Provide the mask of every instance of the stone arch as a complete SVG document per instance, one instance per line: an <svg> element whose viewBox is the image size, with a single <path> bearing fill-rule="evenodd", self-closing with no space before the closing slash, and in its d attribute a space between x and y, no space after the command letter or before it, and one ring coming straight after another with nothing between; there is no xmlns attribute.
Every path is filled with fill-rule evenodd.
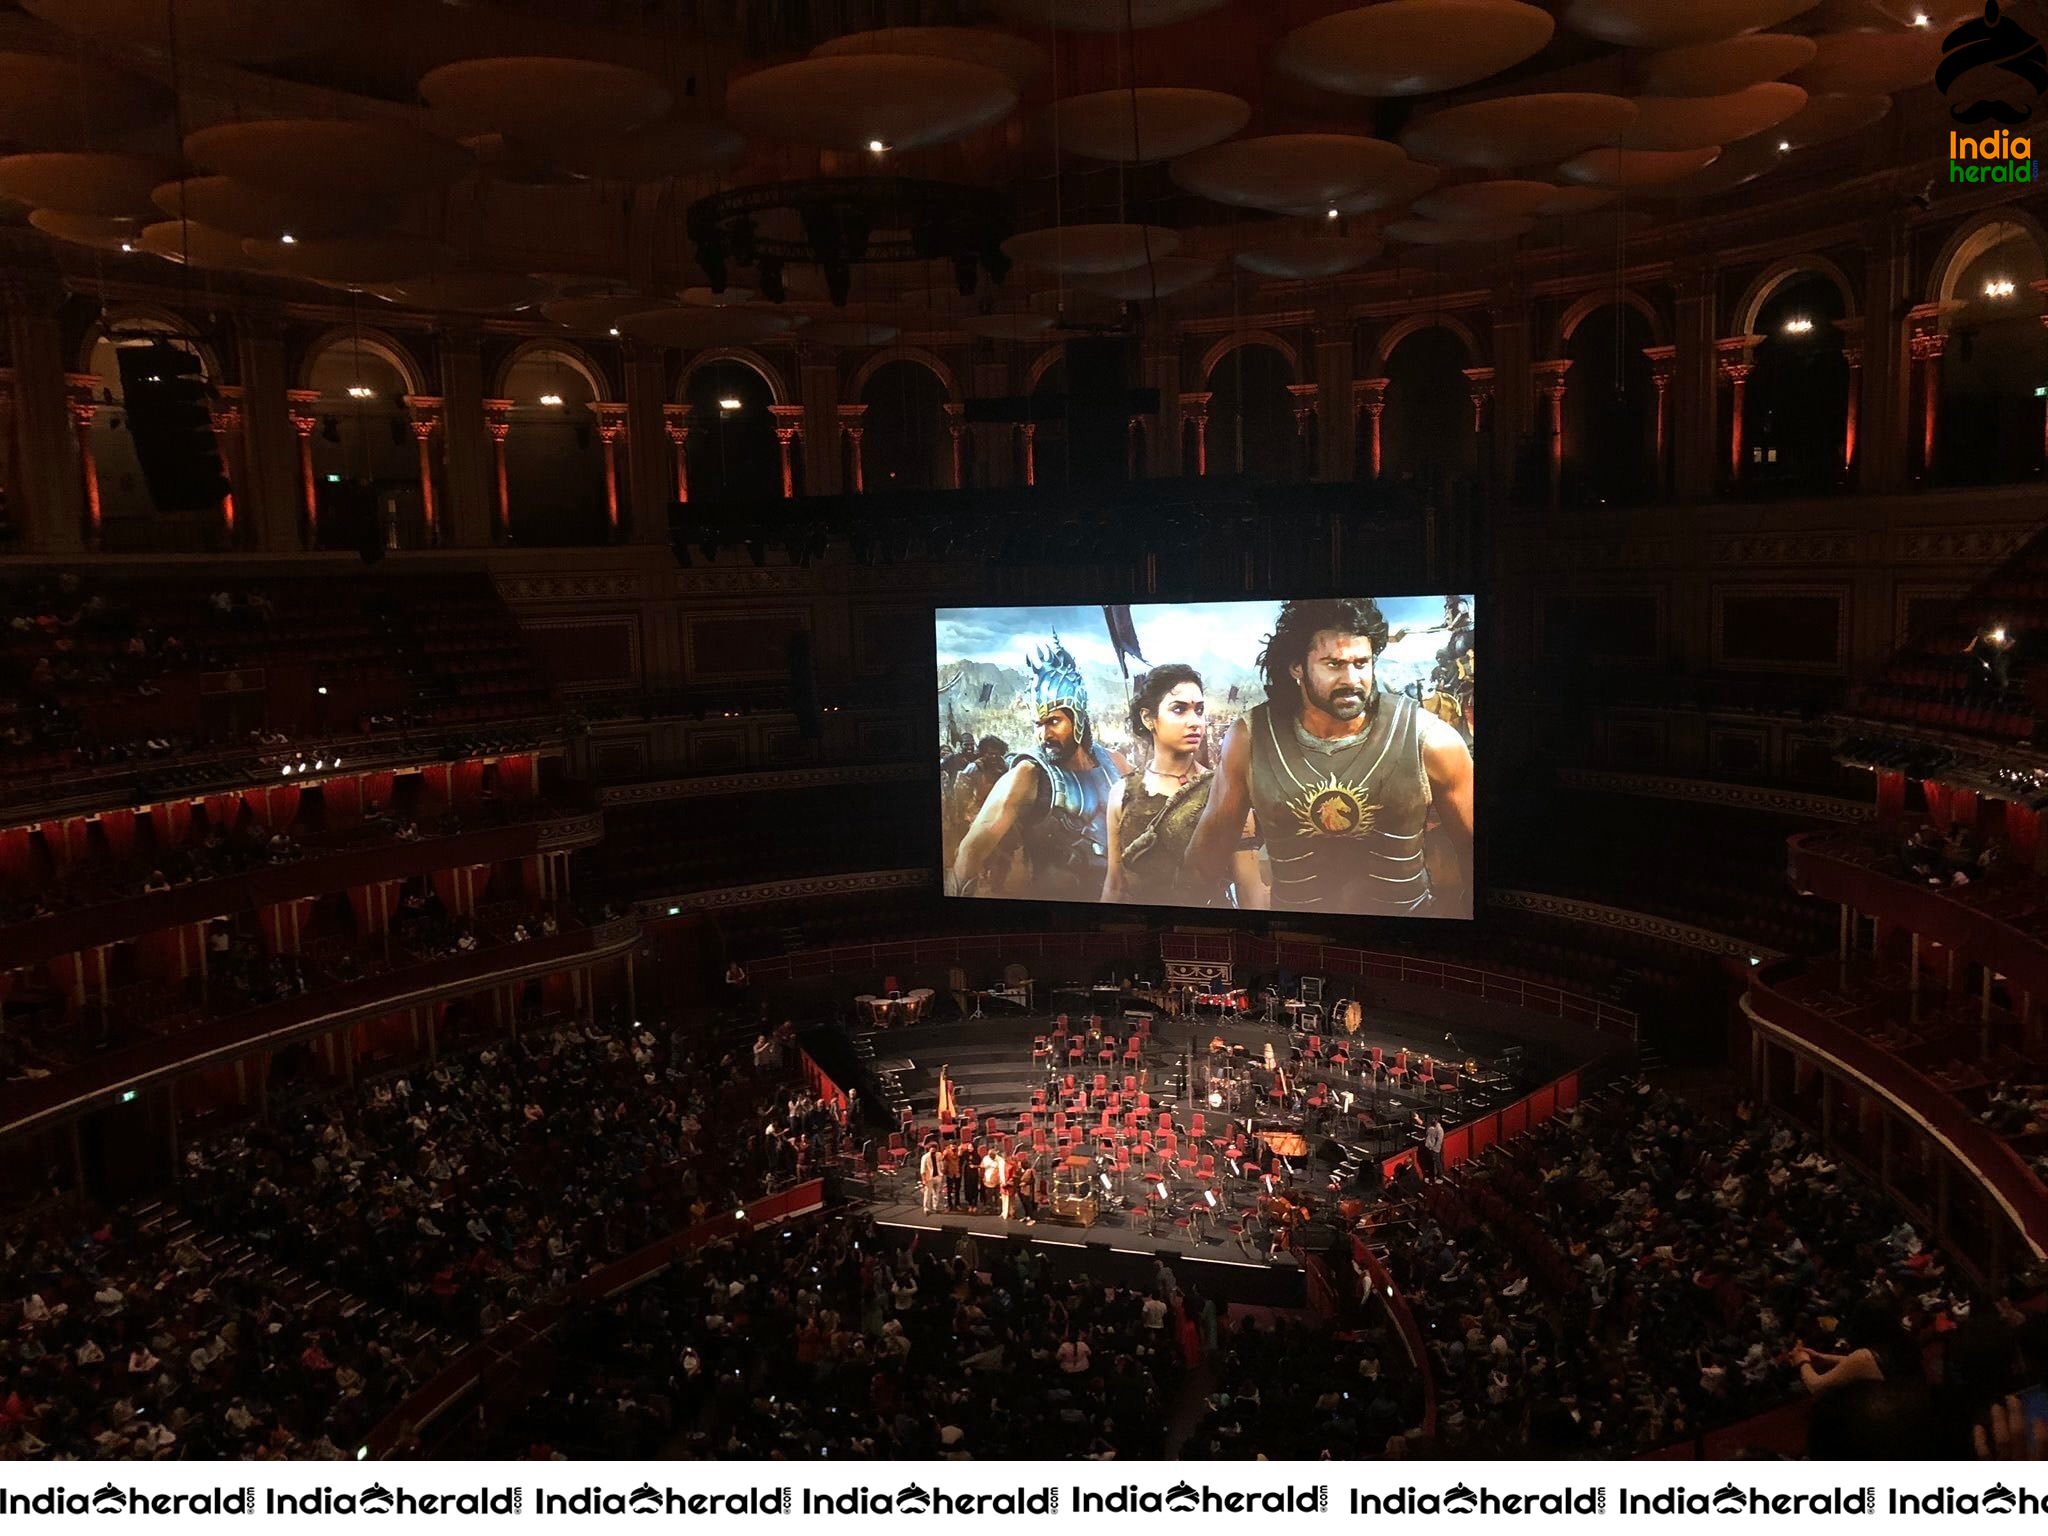
<svg viewBox="0 0 2048 1536"><path fill-rule="evenodd" d="M425 373L408 348L387 332L372 328L345 325L331 328L319 336L303 355L298 372L297 388L311 388L314 367L327 352L345 345L355 347L363 354L377 357L391 367L404 382L406 394L429 395Z"/></svg>
<svg viewBox="0 0 2048 1536"><path fill-rule="evenodd" d="M956 377L941 357L927 349L902 345L892 345L877 350L868 357L851 380L847 394L849 401L860 401L866 385L876 372L892 363L907 362L918 364L934 375L944 387L948 401L958 403L962 398Z"/></svg>
<svg viewBox="0 0 2048 1536"><path fill-rule="evenodd" d="M687 401L689 381L700 367L720 362L731 362L739 364L758 374L768 386L773 404L782 405L791 403L789 390L779 370L758 352L742 347L707 348L693 354L677 376L673 392L674 401Z"/></svg>
<svg viewBox="0 0 2048 1536"><path fill-rule="evenodd" d="M207 381L217 384L223 380L217 350L200 332L181 316L169 309L144 303L117 305L106 312L101 322L90 328L80 342L73 371L82 374L94 372L94 356L101 339L133 331L157 331L169 333L188 346L200 358Z"/></svg>
<svg viewBox="0 0 2048 1536"><path fill-rule="evenodd" d="M549 337L531 339L518 345L502 360L493 377L490 393L491 398L505 398L510 374L521 362L537 354L543 354L561 361L582 376L596 401L615 401L621 398L613 389L602 366L589 351L572 341Z"/></svg>
<svg viewBox="0 0 2048 1536"><path fill-rule="evenodd" d="M1558 358L1566 355L1567 346L1573 335L1588 316L1610 305L1623 306L1638 312L1647 323L1655 345L1665 344L1668 339L1663 319L1652 301L1630 287L1617 290L1603 290L1583 295L1567 308L1560 319L1551 355Z"/></svg>
<svg viewBox="0 0 2048 1536"><path fill-rule="evenodd" d="M1065 356L1063 344L1055 344L1039 355L1034 361L1027 372L1023 393L1027 395L1034 393L1045 376L1053 368L1062 364Z"/></svg>
<svg viewBox="0 0 2048 1536"><path fill-rule="evenodd" d="M1394 351L1411 336L1428 329L1441 328L1458 338L1464 347L1469 361L1475 366L1484 365L1485 356L1477 337L1470 327L1453 315L1439 312L1430 312L1405 317L1386 330L1379 338L1375 348L1372 372L1374 376L1383 375Z"/></svg>
<svg viewBox="0 0 2048 1536"><path fill-rule="evenodd" d="M1816 254L1801 254L1783 258L1769 265L1752 281L1735 310L1737 322L1733 335L1754 335L1757 320L1764 307L1778 290L1799 276L1812 275L1823 277L1835 287L1843 299L1843 319L1854 319L1858 313L1854 286L1840 267L1827 257Z"/></svg>
<svg viewBox="0 0 2048 1536"><path fill-rule="evenodd" d="M2044 263L2048 265L2048 232L2037 218L2011 203L1986 211L1960 226L1944 244L1930 269L1932 285L1926 299L1939 303L1956 300L1955 284L1960 276L1976 259L2017 233L2030 239ZM1941 326L1947 329L1947 319L1944 315Z"/></svg>
<svg viewBox="0 0 2048 1536"><path fill-rule="evenodd" d="M1200 365L1199 379L1205 384L1220 363L1233 351L1243 346L1258 345L1267 347L1279 354L1286 362L1295 379L1301 381L1302 369L1298 350L1282 337L1268 330L1251 330L1232 333L1221 338L1206 353Z"/></svg>

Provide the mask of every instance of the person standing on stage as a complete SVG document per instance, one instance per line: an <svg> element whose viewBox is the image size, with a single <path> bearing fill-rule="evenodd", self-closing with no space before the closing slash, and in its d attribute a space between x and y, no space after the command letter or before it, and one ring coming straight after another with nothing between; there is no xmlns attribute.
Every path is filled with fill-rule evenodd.
<svg viewBox="0 0 2048 1536"><path fill-rule="evenodd" d="M1443 1152L1445 1141L1445 1130L1440 1118L1432 1114L1426 1125L1423 1143L1425 1177L1432 1181L1440 1179L1444 1174Z"/></svg>
<svg viewBox="0 0 2048 1536"><path fill-rule="evenodd" d="M1232 727L1188 856L1189 879L1207 900L1221 900L1251 812L1271 866L1272 908L1377 915L1470 917L1472 902L1473 774L1471 752L1458 728L1421 709L1413 698L1380 688L1374 668L1389 639L1389 624L1372 598L1291 601L1283 604L1258 662L1266 677L1266 699ZM1442 884L1433 881L1424 837L1435 826Z"/></svg>
<svg viewBox="0 0 2048 1536"><path fill-rule="evenodd" d="M956 1142L948 1141L942 1144L939 1154L939 1162L944 1188L946 1210L955 1211L961 1207L961 1172L960 1149Z"/></svg>
<svg viewBox="0 0 2048 1536"><path fill-rule="evenodd" d="M993 1205L1006 1220L1008 1216L1008 1196L1004 1186L1004 1160L996 1144L991 1142L982 1155L979 1165L982 1204L986 1207Z"/></svg>
<svg viewBox="0 0 2048 1536"><path fill-rule="evenodd" d="M1037 1207L1037 1173L1032 1159L1027 1155L1017 1159L1015 1179L1016 1193L1019 1211L1026 1226L1035 1226L1035 1214Z"/></svg>

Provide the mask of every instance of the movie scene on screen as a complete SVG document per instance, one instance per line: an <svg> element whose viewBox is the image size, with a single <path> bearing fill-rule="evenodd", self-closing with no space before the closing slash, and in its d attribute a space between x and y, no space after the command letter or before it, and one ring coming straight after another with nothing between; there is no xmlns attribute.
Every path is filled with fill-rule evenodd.
<svg viewBox="0 0 2048 1536"><path fill-rule="evenodd" d="M939 609L935 614L942 848L947 893L965 897L1469 920L1473 911L1476 607L1471 593L1248 601Z"/></svg>

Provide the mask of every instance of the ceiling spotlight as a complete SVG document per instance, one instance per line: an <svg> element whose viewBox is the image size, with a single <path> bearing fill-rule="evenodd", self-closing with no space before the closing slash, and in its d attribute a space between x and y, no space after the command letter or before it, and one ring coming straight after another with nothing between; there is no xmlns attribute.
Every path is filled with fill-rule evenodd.
<svg viewBox="0 0 2048 1536"><path fill-rule="evenodd" d="M1780 139L1777 144L1777 151L1782 154L1789 153L1792 147L1791 142L1787 139Z"/></svg>
<svg viewBox="0 0 2048 1536"><path fill-rule="evenodd" d="M1337 220L1340 216L1340 210L1334 206L1330 206L1326 212L1326 218L1330 220Z"/></svg>
<svg viewBox="0 0 2048 1536"><path fill-rule="evenodd" d="M2007 277L1996 277L1987 281L1984 288L1985 297L2000 299L2011 297L2015 291L2016 286L2013 280Z"/></svg>
<svg viewBox="0 0 2048 1536"><path fill-rule="evenodd" d="M123 241L119 246L121 253L132 253L134 249L133 244Z"/></svg>
<svg viewBox="0 0 2048 1536"><path fill-rule="evenodd" d="M539 404L546 407L560 407L563 403L563 397L554 393L547 393L540 396L538 400Z"/></svg>
<svg viewBox="0 0 2048 1536"><path fill-rule="evenodd" d="M1915 12L1911 19L1911 25L1917 28L1924 28L1930 25L1930 19L1926 12Z"/></svg>
<svg viewBox="0 0 2048 1536"><path fill-rule="evenodd" d="M295 236L288 231L280 235L280 243L286 245L291 245L296 244Z"/></svg>
<svg viewBox="0 0 2048 1536"><path fill-rule="evenodd" d="M612 337L619 337L621 334L620 329L616 326L609 327L609 335Z"/></svg>
<svg viewBox="0 0 2048 1536"><path fill-rule="evenodd" d="M734 412L741 410L743 403L738 397L721 397L717 402L718 407L721 411Z"/></svg>
<svg viewBox="0 0 2048 1536"><path fill-rule="evenodd" d="M889 147L886 142L880 139L870 139L868 146L870 152L878 155L887 153Z"/></svg>
<svg viewBox="0 0 2048 1536"><path fill-rule="evenodd" d="M1814 322L1810 318L1803 316L1795 316L1785 321L1782 328L1784 333L1792 335L1801 335L1809 333L1814 329Z"/></svg>
<svg viewBox="0 0 2048 1536"><path fill-rule="evenodd" d="M315 760L314 769L317 771L325 769L326 765L324 758L320 758Z"/></svg>
<svg viewBox="0 0 2048 1536"><path fill-rule="evenodd" d="M327 686L323 684L317 686L316 693L322 697L327 696L329 691Z"/></svg>
<svg viewBox="0 0 2048 1536"><path fill-rule="evenodd" d="M367 399L374 397L374 390L367 386L359 385L350 385L347 390L348 397L355 399Z"/></svg>

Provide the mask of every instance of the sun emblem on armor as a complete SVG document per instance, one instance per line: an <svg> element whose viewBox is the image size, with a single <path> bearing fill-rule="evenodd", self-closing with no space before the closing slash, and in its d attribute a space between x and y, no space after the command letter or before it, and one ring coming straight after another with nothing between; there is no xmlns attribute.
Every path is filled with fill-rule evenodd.
<svg viewBox="0 0 2048 1536"><path fill-rule="evenodd" d="M1325 775L1321 781L1308 785L1288 806L1303 833L1311 837L1359 837L1371 832L1380 807L1367 801L1362 787L1343 783Z"/></svg>

